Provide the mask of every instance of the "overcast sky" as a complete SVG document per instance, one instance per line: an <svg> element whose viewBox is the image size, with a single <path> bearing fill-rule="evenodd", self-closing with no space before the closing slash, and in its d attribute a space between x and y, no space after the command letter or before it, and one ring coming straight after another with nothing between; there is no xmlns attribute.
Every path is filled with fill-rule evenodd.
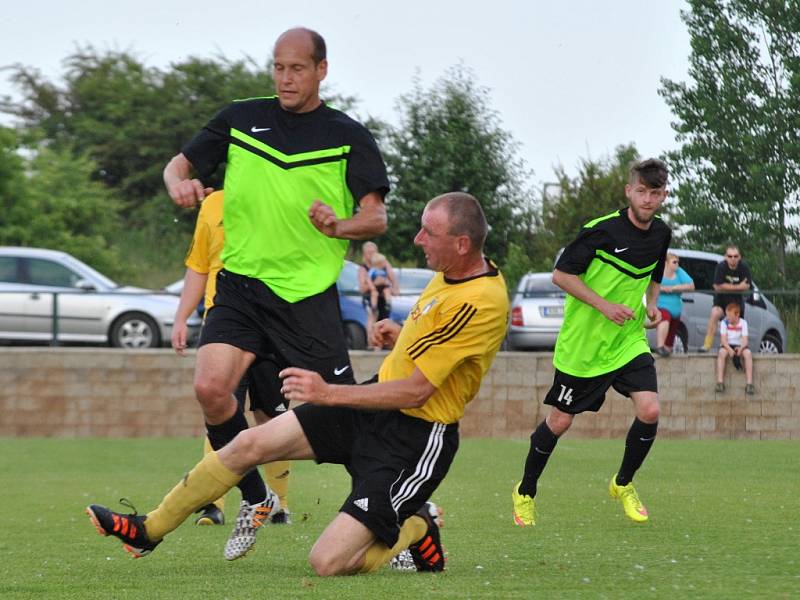
<svg viewBox="0 0 800 600"><path fill-rule="evenodd" d="M150 66L162 67L190 56L224 55L234 59L248 56L265 60L278 33L298 24L316 29L327 39L330 68L327 82L335 92L357 96L359 116L371 115L398 124L397 99L410 89L417 73L426 87L442 76L447 68L461 62L474 72L480 85L490 89L490 106L498 112L503 125L521 145L518 154L534 172L530 184L553 180L553 166L560 163L573 175L581 158L603 159L620 143L634 142L643 156L652 156L675 147L670 112L657 92L660 77L686 81L690 39L679 14L684 1L590 0L533 0L513 2L505 0L411 0L389 3L362 0L273 2L249 0L115 0L84 0L59 3L34 1L6 3L2 8L3 33L0 37L0 65L19 63L38 68L51 79L61 74L61 61L79 44L90 43L100 49L131 50ZM0 71L0 95L14 94L6 75Z"/></svg>

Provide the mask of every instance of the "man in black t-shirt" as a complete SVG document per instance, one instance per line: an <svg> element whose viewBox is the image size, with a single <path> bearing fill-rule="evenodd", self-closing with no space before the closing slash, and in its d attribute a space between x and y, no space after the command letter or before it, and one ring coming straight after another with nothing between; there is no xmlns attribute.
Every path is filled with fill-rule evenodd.
<svg viewBox="0 0 800 600"><path fill-rule="evenodd" d="M741 258L741 253L736 245L729 245L726 249L724 260L719 262L715 270L713 288L715 292L703 347L700 352L708 352L711 348L718 325L719 320L724 316L725 307L730 303L737 303L740 307L740 313L743 318L745 306L746 292L752 288L752 277L749 267Z"/></svg>

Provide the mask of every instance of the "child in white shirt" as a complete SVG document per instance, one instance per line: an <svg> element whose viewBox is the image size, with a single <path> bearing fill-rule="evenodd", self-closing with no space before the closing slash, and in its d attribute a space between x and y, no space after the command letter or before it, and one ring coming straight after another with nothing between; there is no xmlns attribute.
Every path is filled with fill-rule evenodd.
<svg viewBox="0 0 800 600"><path fill-rule="evenodd" d="M736 303L729 303L725 310L726 317L720 321L720 347L718 353L716 368L716 392L723 392L725 388L723 381L727 358L731 357L736 368L740 370L743 359L746 377L746 394L754 395L753 376L753 362L752 353L748 346L748 325L745 319L740 317L740 306Z"/></svg>

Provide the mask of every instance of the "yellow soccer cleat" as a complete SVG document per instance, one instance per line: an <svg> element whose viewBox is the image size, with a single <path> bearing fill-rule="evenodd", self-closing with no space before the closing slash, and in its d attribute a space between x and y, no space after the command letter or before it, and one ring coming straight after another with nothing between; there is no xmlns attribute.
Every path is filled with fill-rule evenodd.
<svg viewBox="0 0 800 600"><path fill-rule="evenodd" d="M512 492L513 511L514 521L516 525L522 527L535 525L535 502L533 497L519 493L520 482L514 488Z"/></svg>
<svg viewBox="0 0 800 600"><path fill-rule="evenodd" d="M621 500L625 514L627 517L636 522L645 522L649 519L647 510L640 500L632 482L622 487L616 483L616 473L611 479L609 486L609 493L612 498Z"/></svg>

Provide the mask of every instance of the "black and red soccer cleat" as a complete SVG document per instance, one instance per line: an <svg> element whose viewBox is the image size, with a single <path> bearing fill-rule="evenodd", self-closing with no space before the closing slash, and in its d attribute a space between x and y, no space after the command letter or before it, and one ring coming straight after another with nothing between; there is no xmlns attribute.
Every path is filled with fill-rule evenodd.
<svg viewBox="0 0 800 600"><path fill-rule="evenodd" d="M140 558L152 552L161 540L154 542L148 540L144 526L145 516L138 515L135 510L133 514L123 514L112 511L106 507L100 505L92 504L86 508L85 512L99 533L104 536L114 536L122 541L124 549L136 558Z"/></svg>
<svg viewBox="0 0 800 600"><path fill-rule="evenodd" d="M428 527L426 532L420 540L414 544L410 545L408 549L416 567L417 571L436 572L444 571L446 559L445 552L441 542L439 529L443 526L443 511L437 506L431 502L426 502L416 514L425 520Z"/></svg>

